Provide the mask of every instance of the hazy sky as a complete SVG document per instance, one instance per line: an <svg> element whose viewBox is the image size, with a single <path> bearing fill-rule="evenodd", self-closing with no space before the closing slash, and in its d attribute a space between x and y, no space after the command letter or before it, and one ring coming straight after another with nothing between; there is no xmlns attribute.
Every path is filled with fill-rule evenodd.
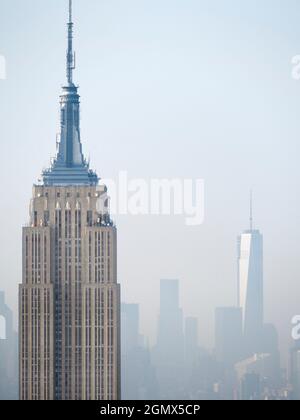
<svg viewBox="0 0 300 420"><path fill-rule="evenodd" d="M119 275L123 293L122 301L141 303L142 331L153 339L156 329L160 278L180 278L182 306L186 315L199 317L201 345L213 346L214 307L234 304L236 296L236 239L238 234L248 227L248 197L250 187L255 191L255 225L263 232L265 245L265 319L275 323L279 330L282 343L287 346L290 334L290 318L300 312L300 265L299 250L300 228L300 165L300 83L291 78L291 58L300 53L300 0L74 0L75 46L77 57L75 80L80 86L82 105L82 138L85 154L91 156L91 164L103 178L115 177L120 170L127 170L130 177L196 177L205 179L205 223L198 227L186 227L182 217L118 217ZM7 81L0 80L1 201L0 214L1 249L0 288L7 292L9 303L17 309L17 286L21 279L21 227L28 219L28 209L32 185L55 152L55 140L58 129L58 98L65 74L67 0L0 0L0 52L7 60Z"/></svg>

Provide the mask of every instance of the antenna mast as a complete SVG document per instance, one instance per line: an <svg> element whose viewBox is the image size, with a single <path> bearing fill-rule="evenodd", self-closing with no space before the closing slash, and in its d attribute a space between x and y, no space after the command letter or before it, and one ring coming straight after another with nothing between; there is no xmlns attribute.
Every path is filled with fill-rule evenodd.
<svg viewBox="0 0 300 420"><path fill-rule="evenodd" d="M251 189L250 194L250 230L253 231L253 192Z"/></svg>
<svg viewBox="0 0 300 420"><path fill-rule="evenodd" d="M69 0L69 12L68 33L68 40L67 61L67 80L69 85L73 85L73 71L75 68L75 54L73 51L73 32L72 11L72 0Z"/></svg>

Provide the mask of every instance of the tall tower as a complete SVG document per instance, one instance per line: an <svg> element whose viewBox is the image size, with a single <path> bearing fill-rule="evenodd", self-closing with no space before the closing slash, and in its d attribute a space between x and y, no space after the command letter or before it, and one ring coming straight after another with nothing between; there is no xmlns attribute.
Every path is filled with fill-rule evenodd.
<svg viewBox="0 0 300 420"><path fill-rule="evenodd" d="M30 209L30 224L23 228L23 278L19 290L20 360L20 400L116 400L120 398L120 289L117 280L117 230L110 217L106 188L98 185L98 176L91 170L83 155L80 137L78 88L73 82L73 71L75 67L75 56L73 49L72 1L69 0L68 42L67 59L67 80L60 97L60 134L57 143L57 154L49 169L43 172L43 185L34 185Z"/></svg>
<svg viewBox="0 0 300 420"><path fill-rule="evenodd" d="M184 343L183 320L183 314L179 302L179 281L171 279L163 279L160 283L160 310L156 345L154 349L154 362L156 370L161 399L180 399L182 395L182 390L184 383Z"/></svg>
<svg viewBox="0 0 300 420"><path fill-rule="evenodd" d="M250 208L250 229L241 234L238 240L238 306L242 308L243 332L246 348L245 350L249 353L260 352L260 342L263 326L263 237L259 231L253 228L252 201L252 195L251 193Z"/></svg>
<svg viewBox="0 0 300 420"><path fill-rule="evenodd" d="M5 296L4 292L0 291L0 400L18 400L18 374L17 370L18 362L18 336L13 327L13 312L5 302Z"/></svg>

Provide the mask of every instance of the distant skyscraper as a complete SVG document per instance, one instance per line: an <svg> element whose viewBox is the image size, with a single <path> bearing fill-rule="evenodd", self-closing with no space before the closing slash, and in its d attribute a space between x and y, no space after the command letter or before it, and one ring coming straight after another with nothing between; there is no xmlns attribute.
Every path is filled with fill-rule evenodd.
<svg viewBox="0 0 300 420"><path fill-rule="evenodd" d="M242 353L242 347L243 343L242 336L242 312L241 308L229 307L217 308L215 314L215 346L217 361L223 363L225 367L231 367L240 360Z"/></svg>
<svg viewBox="0 0 300 420"><path fill-rule="evenodd" d="M184 351L183 326L183 316L182 311L179 305L179 280L161 280L160 289L160 311L158 329L158 335L157 344L160 349L161 354L166 356L166 360L172 363L182 363Z"/></svg>
<svg viewBox="0 0 300 420"><path fill-rule="evenodd" d="M157 344L154 351L155 357L155 363L157 376L160 388L160 393L161 399L174 399L181 398L182 394L182 388L184 385L183 376L184 354L183 316L181 308L179 306L179 280L161 280L160 289L160 312L158 326Z"/></svg>
<svg viewBox="0 0 300 420"><path fill-rule="evenodd" d="M128 304L122 303L121 308L121 360L122 372L121 376L122 388L122 398L126 400L135 400L139 399L140 371L137 364L139 349L139 306L136 304Z"/></svg>
<svg viewBox="0 0 300 420"><path fill-rule="evenodd" d="M5 302L5 297L4 292L0 291L0 400L18 400L18 337L13 328L13 313L12 311Z"/></svg>
<svg viewBox="0 0 300 420"><path fill-rule="evenodd" d="M184 335L185 343L185 368L192 372L197 364L199 356L198 337L198 319L193 317L189 317L185 319L185 331Z"/></svg>
<svg viewBox="0 0 300 420"><path fill-rule="evenodd" d="M241 383L241 395L240 399L244 401L255 400L260 400L261 398L261 381L260 376L254 373L248 373L242 378Z"/></svg>
<svg viewBox="0 0 300 420"><path fill-rule="evenodd" d="M122 336L122 352L127 353L133 349L136 349L139 345L139 341L140 337L139 332L139 305L135 304L130 304L122 303L121 308L121 323L122 327L121 329L122 333L121 338Z"/></svg>
<svg viewBox="0 0 300 420"><path fill-rule="evenodd" d="M127 400L150 400L158 398L157 386L154 369L150 359L149 350L144 347L141 337L139 327L139 305L135 304L127 304L123 303L121 308L122 354L122 399Z"/></svg>
<svg viewBox="0 0 300 420"><path fill-rule="evenodd" d="M60 135L57 145L57 155L50 168L43 173L43 184L34 186L30 209L30 223L23 230L23 280L19 292L20 358L20 399L28 400L115 400L120 398L120 291L117 281L117 231L110 218L105 187L98 185L98 176L91 170L83 155L80 137L80 123L78 87L73 83L73 71L75 67L75 58L72 45L73 34L72 11L72 0L69 7L67 66L67 81L60 98Z"/></svg>
<svg viewBox="0 0 300 420"><path fill-rule="evenodd" d="M238 239L238 306L242 308L243 326L243 332L248 353L258 352L260 350L257 347L261 336L263 325L263 238L259 231L253 229L252 204L252 199L251 197L250 229L244 232Z"/></svg>
<svg viewBox="0 0 300 420"><path fill-rule="evenodd" d="M183 399L194 399L195 394L198 390L199 378L200 354L200 349L198 343L198 319L193 317L189 317L185 319L184 342L185 343L184 350L184 375L185 381Z"/></svg>
<svg viewBox="0 0 300 420"><path fill-rule="evenodd" d="M275 326L271 324L264 324L263 327L262 337L260 341L260 346L262 353L267 353L270 357L269 356L268 370L266 371L264 376L265 384L269 389L278 390L282 385L282 379L280 361L279 342L277 330Z"/></svg>
<svg viewBox="0 0 300 420"><path fill-rule="evenodd" d="M272 355L268 353L263 353L259 354L256 354L245 360L238 362L235 366L236 373L238 382L240 386L240 399L260 399L267 395L269 391L273 392L277 387L273 388L273 383L274 361ZM259 388L263 384L263 389Z"/></svg>
<svg viewBox="0 0 300 420"><path fill-rule="evenodd" d="M290 370L289 374L290 378L290 382L292 386L292 396L293 400L300 400L300 340L294 343L290 351Z"/></svg>

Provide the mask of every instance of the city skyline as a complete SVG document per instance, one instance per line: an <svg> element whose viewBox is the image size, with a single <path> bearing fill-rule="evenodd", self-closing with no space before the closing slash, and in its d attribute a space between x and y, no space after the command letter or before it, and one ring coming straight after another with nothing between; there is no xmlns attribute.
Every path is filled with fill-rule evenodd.
<svg viewBox="0 0 300 420"><path fill-rule="evenodd" d="M299 295L298 280L297 251L299 200L294 195L299 179L295 158L300 136L297 118L300 101L300 94L297 83L290 78L290 58L299 51L299 31L295 16L298 8L294 2L289 2L289 11L284 15L289 17L290 30L280 29L278 2L261 6L262 17L253 16L252 7L247 3L241 14L258 28L258 37L266 36L257 58L251 47L251 30L237 26L226 38L227 46L220 43L220 32L238 18L228 4L226 12L219 1L217 12L204 2L201 9L193 2L189 3L201 23L204 15L211 25L223 14L225 23L216 33L205 24L205 31L210 36L204 43L204 33L196 29L196 23L187 11L180 22L182 29L191 21L197 42L193 43L190 31L182 39L176 38L173 19L166 20L165 6L151 5L150 12L160 10L164 19L149 19L144 5L137 9L134 1L127 4L127 25L114 12L119 2L112 5L92 3L90 9L77 0L76 5L81 34L79 45L91 45L98 51L92 62L84 48L79 48L81 66L79 78L82 84L85 144L92 152L93 166L100 169L99 174L112 176L127 163L132 175L153 176L177 175L203 176L206 181L206 216L204 225L194 230L179 225L178 220L154 220L118 218L123 237L132 237L129 246L121 239L119 246L122 254L119 271L122 283L127 284L126 301L141 302L142 331L154 342L160 278L179 277L184 285L181 305L189 315L199 318L199 330L207 347L213 347L213 315L215 307L234 304L236 279L236 236L246 225L248 201L247 192L252 184L255 191L257 223L264 234L266 263L266 320L274 322L279 328L282 345L286 350L289 344L292 317L299 311L296 299ZM12 145L18 145L19 154L13 163L3 162L3 176L10 170L12 183L20 209L11 208L10 203L3 203L3 235L11 229L14 238L21 236L13 224L21 225L27 219L25 211L32 181L40 171L40 161L47 165L49 154L53 154L57 83L64 71L62 64L54 60L65 50L61 43L64 4L55 1L49 6L49 17L58 15L48 40L40 29L47 21L44 5L23 4L12 1L10 5L1 2L9 17L15 8L19 29L29 37L23 41L18 31L11 35L7 23L3 22L3 52L7 57L7 80L0 82L4 100L9 106L0 105L6 121L18 112L23 131L4 121L1 133L9 140L3 146L5 155L14 156ZM234 122L242 116L230 101L231 111L219 117L226 136L225 140L214 128L209 136L213 119L209 117L209 125L204 120L205 115L211 116L219 98L216 91L225 81L235 82L233 97L252 104L246 110L251 117L242 120L246 127L255 126L246 133L242 123L234 132ZM14 297L21 270L8 271L17 251L8 249L3 252L4 262L1 273L10 304L17 312ZM170 112L166 112L168 94L172 100L189 104L189 109L196 108L190 121L185 115L180 121L178 137L169 127L184 108L173 105ZM209 52L220 45L225 46L226 68L223 73L212 72L208 90L200 80L209 81L208 74L225 56L213 60ZM151 49L151 42L157 48L157 39L150 37L151 23L155 23L166 46L172 46L169 60L163 58L164 48ZM244 99L236 93L247 81L243 74L248 62L255 68L251 86L258 85L252 96L247 88L243 89ZM167 86L158 96L165 106L158 106L158 112L153 111L156 100L146 88L149 79L154 86L157 77L159 87ZM176 53L184 56L168 36L168 29L178 44L187 47L187 68L177 65ZM279 58L270 52L266 70L262 70L264 52L277 42ZM174 75L171 85L158 77L157 66L160 61L164 71ZM142 277L142 269L133 265L136 257L146 266L157 265ZM250 54L239 64L228 56L245 50ZM91 44L97 22L102 22L101 42L97 40ZM136 244L141 242L141 231L150 239L143 254ZM176 81L185 81L190 72L194 85L188 84L186 90L178 88ZM180 159L183 141L186 136L191 153ZM146 153L141 151L141 163L134 163L131 154L144 146ZM143 128L148 110L152 112L149 136ZM154 77L140 75L154 60ZM204 160L214 162L216 146L225 163L218 156L211 172ZM20 191L18 178L13 172L22 173L27 187ZM244 34L244 44L238 46L232 39L236 33ZM261 100L262 91L266 102L256 113L253 105ZM162 112L168 123L155 125L152 121L159 118ZM26 107L30 92L33 108L29 116ZM267 32L265 24L272 22L275 36ZM176 244L172 235L176 227L181 243ZM138 33L142 34L141 45L132 42ZM133 89L134 99L130 100L125 84ZM172 161L167 160L172 143L175 151ZM112 71L125 61L124 72ZM177 4L174 9L176 19L182 10ZM156 237L159 233L162 245L156 249ZM143 104L144 112L139 112L135 102ZM191 243L191 251L186 253L184 244ZM94 87L98 68L101 76L96 78L100 87ZM27 28L31 18L35 23L32 29ZM279 159L282 142L287 144ZM35 150L35 156L28 156L27 150ZM177 254L183 255L181 261L174 261ZM137 115L137 130L133 120L132 115ZM172 96L171 91L176 85L179 90ZM36 33L41 33L41 39L35 42ZM42 139L42 146L35 143L38 138ZM224 88L227 101L230 91ZM226 107L223 100L218 111ZM158 149L161 140L160 154L152 151ZM44 80L50 68L49 80ZM236 158L230 156L236 148ZM16 256L20 262L20 247ZM287 286L282 290L282 278ZM100 138L93 140L95 131ZM19 64L26 60L25 68ZM195 96L204 98L196 102ZM135 9L136 20L131 16ZM51 51L47 57L42 52ZM198 134L193 138L192 129ZM138 70L130 75L135 66ZM243 153L240 144L246 148Z"/></svg>

